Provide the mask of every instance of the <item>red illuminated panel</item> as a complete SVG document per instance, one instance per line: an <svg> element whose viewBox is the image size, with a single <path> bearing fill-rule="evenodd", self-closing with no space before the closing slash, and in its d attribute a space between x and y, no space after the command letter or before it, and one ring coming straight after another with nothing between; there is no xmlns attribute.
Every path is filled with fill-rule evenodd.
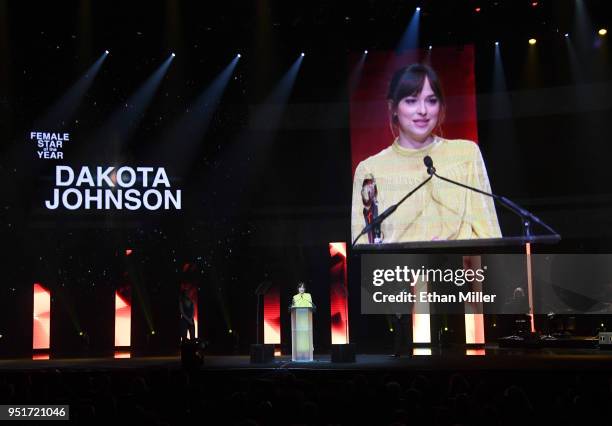
<svg viewBox="0 0 612 426"><path fill-rule="evenodd" d="M466 330L465 340L466 344L485 344L484 323L484 314L473 314L465 313L465 332Z"/></svg>
<svg viewBox="0 0 612 426"><path fill-rule="evenodd" d="M50 355L47 353L44 353L40 354L33 354L32 356L32 360L48 360L50 359Z"/></svg>
<svg viewBox="0 0 612 426"><path fill-rule="evenodd" d="M329 250L331 258L330 269L330 297L331 319L331 344L349 344L348 308L347 291L347 273L346 242L333 242L329 244Z"/></svg>
<svg viewBox="0 0 612 426"><path fill-rule="evenodd" d="M413 343L426 344L431 344L431 332L430 313L417 313L413 312L412 315ZM429 306L419 308L421 311L428 310Z"/></svg>
<svg viewBox="0 0 612 426"><path fill-rule="evenodd" d="M264 344L281 344L280 315L280 293L279 288L276 284L275 286L270 287L263 297L264 301Z"/></svg>
<svg viewBox="0 0 612 426"><path fill-rule="evenodd" d="M196 291L194 302L194 319L195 333L195 337L198 338L199 331L198 322L198 300L197 293Z"/></svg>
<svg viewBox="0 0 612 426"><path fill-rule="evenodd" d="M33 287L33 296L34 300L33 307L33 350L50 349L50 291L45 288L39 283L35 283Z"/></svg>
<svg viewBox="0 0 612 426"><path fill-rule="evenodd" d="M464 307L465 313L464 317L465 327L465 340L466 344L485 344L484 318L482 301L481 303L475 302L471 303L465 302ZM463 256L463 268L466 270L474 270L482 268L482 260L480 256ZM483 291L483 283L480 281L474 281L471 285L471 290L481 292Z"/></svg>
<svg viewBox="0 0 612 426"><path fill-rule="evenodd" d="M131 344L131 297L129 287L124 287L115 291L115 347L129 347Z"/></svg>

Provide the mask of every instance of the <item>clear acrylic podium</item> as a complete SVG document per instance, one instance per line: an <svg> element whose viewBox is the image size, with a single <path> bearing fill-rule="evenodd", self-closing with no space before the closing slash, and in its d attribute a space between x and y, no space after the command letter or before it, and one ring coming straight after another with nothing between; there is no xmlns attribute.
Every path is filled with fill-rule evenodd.
<svg viewBox="0 0 612 426"><path fill-rule="evenodd" d="M313 340L312 317L312 307L291 307L291 314L292 348L292 361L298 361L302 362L313 361Z"/></svg>

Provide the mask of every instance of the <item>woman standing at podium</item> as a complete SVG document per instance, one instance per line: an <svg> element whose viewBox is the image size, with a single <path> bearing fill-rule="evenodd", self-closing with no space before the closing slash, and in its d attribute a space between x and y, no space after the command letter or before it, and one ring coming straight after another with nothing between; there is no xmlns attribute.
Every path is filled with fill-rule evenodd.
<svg viewBox="0 0 612 426"><path fill-rule="evenodd" d="M313 311L316 311L316 307L312 301L312 297L310 293L306 293L306 288L305 283L301 282L297 286L298 293L292 297L292 300L290 308L299 307L308 307L313 308Z"/></svg>
<svg viewBox="0 0 612 426"><path fill-rule="evenodd" d="M387 98L390 127L395 138L390 146L361 162L356 168L353 186L352 217L352 238L356 237L368 222L394 204L429 176L423 160L427 156L431 157L437 172L441 175L491 193L488 176L478 145L471 141L459 139L446 139L439 136L446 112L446 102L438 76L432 68L423 64L414 64L399 69L392 77L388 90ZM415 241L446 240L501 237L501 232L492 198L435 178L415 193L381 224L380 229L361 237L356 243L391 243Z"/></svg>
<svg viewBox="0 0 612 426"><path fill-rule="evenodd" d="M305 283L301 282L298 285L298 293L292 297L290 308L292 319L292 361L312 361L314 348L313 343L312 318L312 312L317 309L312 300L311 294L306 293Z"/></svg>

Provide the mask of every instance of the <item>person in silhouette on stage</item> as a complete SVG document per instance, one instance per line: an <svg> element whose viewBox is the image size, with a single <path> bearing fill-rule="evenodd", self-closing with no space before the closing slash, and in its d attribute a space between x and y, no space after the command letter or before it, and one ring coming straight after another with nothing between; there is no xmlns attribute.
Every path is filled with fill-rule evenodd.
<svg viewBox="0 0 612 426"><path fill-rule="evenodd" d="M398 313L391 316L391 322L394 335L394 351L392 355L395 358L399 358L402 354L411 355L410 349L411 349L412 334L411 326L412 326L410 314L402 314Z"/></svg>
<svg viewBox="0 0 612 426"><path fill-rule="evenodd" d="M528 299L523 288L520 285L513 290L513 295L511 299L507 303L506 309L508 313L515 314L525 315L529 314L529 306Z"/></svg>
<svg viewBox="0 0 612 426"><path fill-rule="evenodd" d="M520 336L528 333L530 329L529 302L524 290L521 286L514 287L512 298L507 301L504 306L505 317L509 322L510 327L508 331L514 336Z"/></svg>
<svg viewBox="0 0 612 426"><path fill-rule="evenodd" d="M189 295L189 293L186 289L182 289L179 298L180 324L181 342L186 342L187 340L188 332L191 340L195 339L195 326L194 317L195 307L193 302Z"/></svg>

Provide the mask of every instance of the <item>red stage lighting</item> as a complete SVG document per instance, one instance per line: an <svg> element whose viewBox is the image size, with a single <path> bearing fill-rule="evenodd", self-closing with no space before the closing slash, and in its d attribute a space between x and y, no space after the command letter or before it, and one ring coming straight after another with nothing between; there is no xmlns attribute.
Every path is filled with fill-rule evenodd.
<svg viewBox="0 0 612 426"><path fill-rule="evenodd" d="M44 287L39 283L35 283L33 287L33 350L47 349L47 351L50 347L50 291Z"/></svg>
<svg viewBox="0 0 612 426"><path fill-rule="evenodd" d="M280 316L280 294L279 287L276 285L267 290L264 296L264 344L281 344Z"/></svg>
<svg viewBox="0 0 612 426"><path fill-rule="evenodd" d="M348 344L349 340L347 282L347 269L346 246L346 242L333 242L329 244L329 252L331 257L330 272L330 297L331 319L331 336L332 344Z"/></svg>

